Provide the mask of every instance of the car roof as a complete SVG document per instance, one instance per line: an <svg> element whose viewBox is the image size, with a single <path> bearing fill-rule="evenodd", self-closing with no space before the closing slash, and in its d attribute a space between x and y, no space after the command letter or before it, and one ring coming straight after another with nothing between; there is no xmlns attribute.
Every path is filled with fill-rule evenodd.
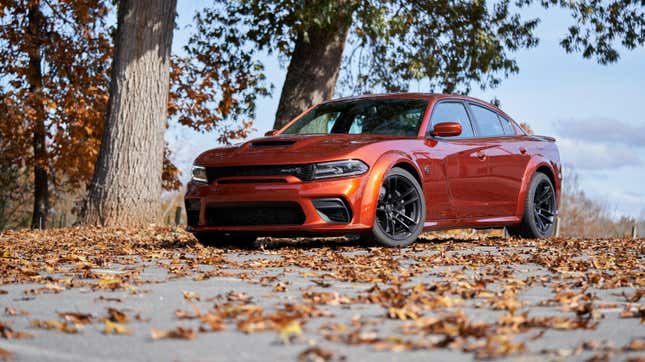
<svg viewBox="0 0 645 362"><path fill-rule="evenodd" d="M332 102L365 99L403 99L407 98L418 99L424 99L430 101L436 101L444 99L458 99L475 103L491 108L507 118L513 119L498 107L491 103L472 97L464 95L456 94L423 93L421 92L403 92L401 93L368 94L354 96L342 97L321 102L321 104Z"/></svg>

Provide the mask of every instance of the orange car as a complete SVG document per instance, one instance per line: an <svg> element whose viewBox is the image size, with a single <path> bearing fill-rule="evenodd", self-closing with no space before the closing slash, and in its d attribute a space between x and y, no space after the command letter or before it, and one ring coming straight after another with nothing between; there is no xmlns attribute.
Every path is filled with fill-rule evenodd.
<svg viewBox="0 0 645 362"><path fill-rule="evenodd" d="M265 137L252 140L238 146L213 149L203 153L195 160L192 177L185 198L189 229L203 244L215 244L222 240L248 242L260 236L339 235L356 234L387 246L404 246L414 242L422 231L455 228L492 228L507 227L511 235L530 238L544 238L552 235L560 196L561 168L558 151L553 138L527 135L508 115L489 103L466 96L431 94L389 94L364 96L332 100L312 107L279 130L269 131Z"/></svg>

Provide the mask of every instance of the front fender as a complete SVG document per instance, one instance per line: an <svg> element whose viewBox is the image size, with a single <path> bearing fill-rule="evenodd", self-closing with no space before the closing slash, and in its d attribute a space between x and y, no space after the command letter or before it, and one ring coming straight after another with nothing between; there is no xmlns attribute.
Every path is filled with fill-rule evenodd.
<svg viewBox="0 0 645 362"><path fill-rule="evenodd" d="M360 212L361 218L361 222L366 225L374 225L376 210L380 188L386 175L395 165L404 164L412 168L416 171L417 175L421 175L419 168L410 156L402 152L392 151L380 156L370 169L368 177L369 177L362 200Z"/></svg>

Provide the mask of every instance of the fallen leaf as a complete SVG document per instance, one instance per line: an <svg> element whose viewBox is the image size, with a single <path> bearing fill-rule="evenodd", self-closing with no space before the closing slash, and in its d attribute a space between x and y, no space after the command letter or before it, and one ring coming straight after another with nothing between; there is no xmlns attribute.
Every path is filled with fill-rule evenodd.
<svg viewBox="0 0 645 362"><path fill-rule="evenodd" d="M297 336L302 334L302 329L299 321L294 319L283 324L278 326L279 335L284 344L288 344L293 336Z"/></svg>
<svg viewBox="0 0 645 362"><path fill-rule="evenodd" d="M54 320L32 320L31 323L32 326L38 328L51 330L55 330L66 333L71 334L79 333L79 329L75 325L65 322L61 322Z"/></svg>
<svg viewBox="0 0 645 362"><path fill-rule="evenodd" d="M193 292L188 291L184 291L183 293L184 299L186 299L188 301L200 301L200 296L197 294Z"/></svg>
<svg viewBox="0 0 645 362"><path fill-rule="evenodd" d="M345 356L337 356L332 352L328 350L322 348L318 346L312 346L298 354L298 362L322 362L341 361L345 361Z"/></svg>
<svg viewBox="0 0 645 362"><path fill-rule="evenodd" d="M105 320L104 323L105 328L104 329L104 333L108 335L114 334L121 335L132 335L131 331L124 326L118 323L113 322L109 320Z"/></svg>
<svg viewBox="0 0 645 362"><path fill-rule="evenodd" d="M0 359L1 359L6 362L10 361L13 355L13 353L9 351L2 348L0 348Z"/></svg>
<svg viewBox="0 0 645 362"><path fill-rule="evenodd" d="M166 339L179 339L194 340L196 337L196 331L191 328L186 328L179 326L174 329L165 331L155 329L151 329L151 337L153 340Z"/></svg>
<svg viewBox="0 0 645 362"><path fill-rule="evenodd" d="M18 331L14 331L10 326L5 323L0 322L0 337L7 339L19 339L32 338L33 336L32 334L25 332Z"/></svg>
<svg viewBox="0 0 645 362"><path fill-rule="evenodd" d="M111 322L124 324L129 323L129 319L127 315L123 312L115 308L108 308L107 311L108 313L107 320L111 321Z"/></svg>
<svg viewBox="0 0 645 362"><path fill-rule="evenodd" d="M58 314L59 316L67 321L72 323L76 325L86 325L91 323L93 318L92 314L88 314L73 312L59 312Z"/></svg>

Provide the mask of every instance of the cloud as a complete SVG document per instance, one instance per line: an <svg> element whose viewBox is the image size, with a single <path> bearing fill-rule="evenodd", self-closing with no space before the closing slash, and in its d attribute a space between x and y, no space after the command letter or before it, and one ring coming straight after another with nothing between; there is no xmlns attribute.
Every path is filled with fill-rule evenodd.
<svg viewBox="0 0 645 362"><path fill-rule="evenodd" d="M562 120L555 125L557 131L563 137L582 141L586 141L602 143L613 145L623 144L628 146L645 147L645 125L637 124L633 124L618 120L606 118L587 118L585 119L576 119Z"/></svg>
<svg viewBox="0 0 645 362"><path fill-rule="evenodd" d="M639 166L643 163L639 152L624 146L604 143L590 142L567 138L559 138L557 142L561 155L561 159L564 164L571 164L575 169L586 170L614 169L626 166Z"/></svg>

